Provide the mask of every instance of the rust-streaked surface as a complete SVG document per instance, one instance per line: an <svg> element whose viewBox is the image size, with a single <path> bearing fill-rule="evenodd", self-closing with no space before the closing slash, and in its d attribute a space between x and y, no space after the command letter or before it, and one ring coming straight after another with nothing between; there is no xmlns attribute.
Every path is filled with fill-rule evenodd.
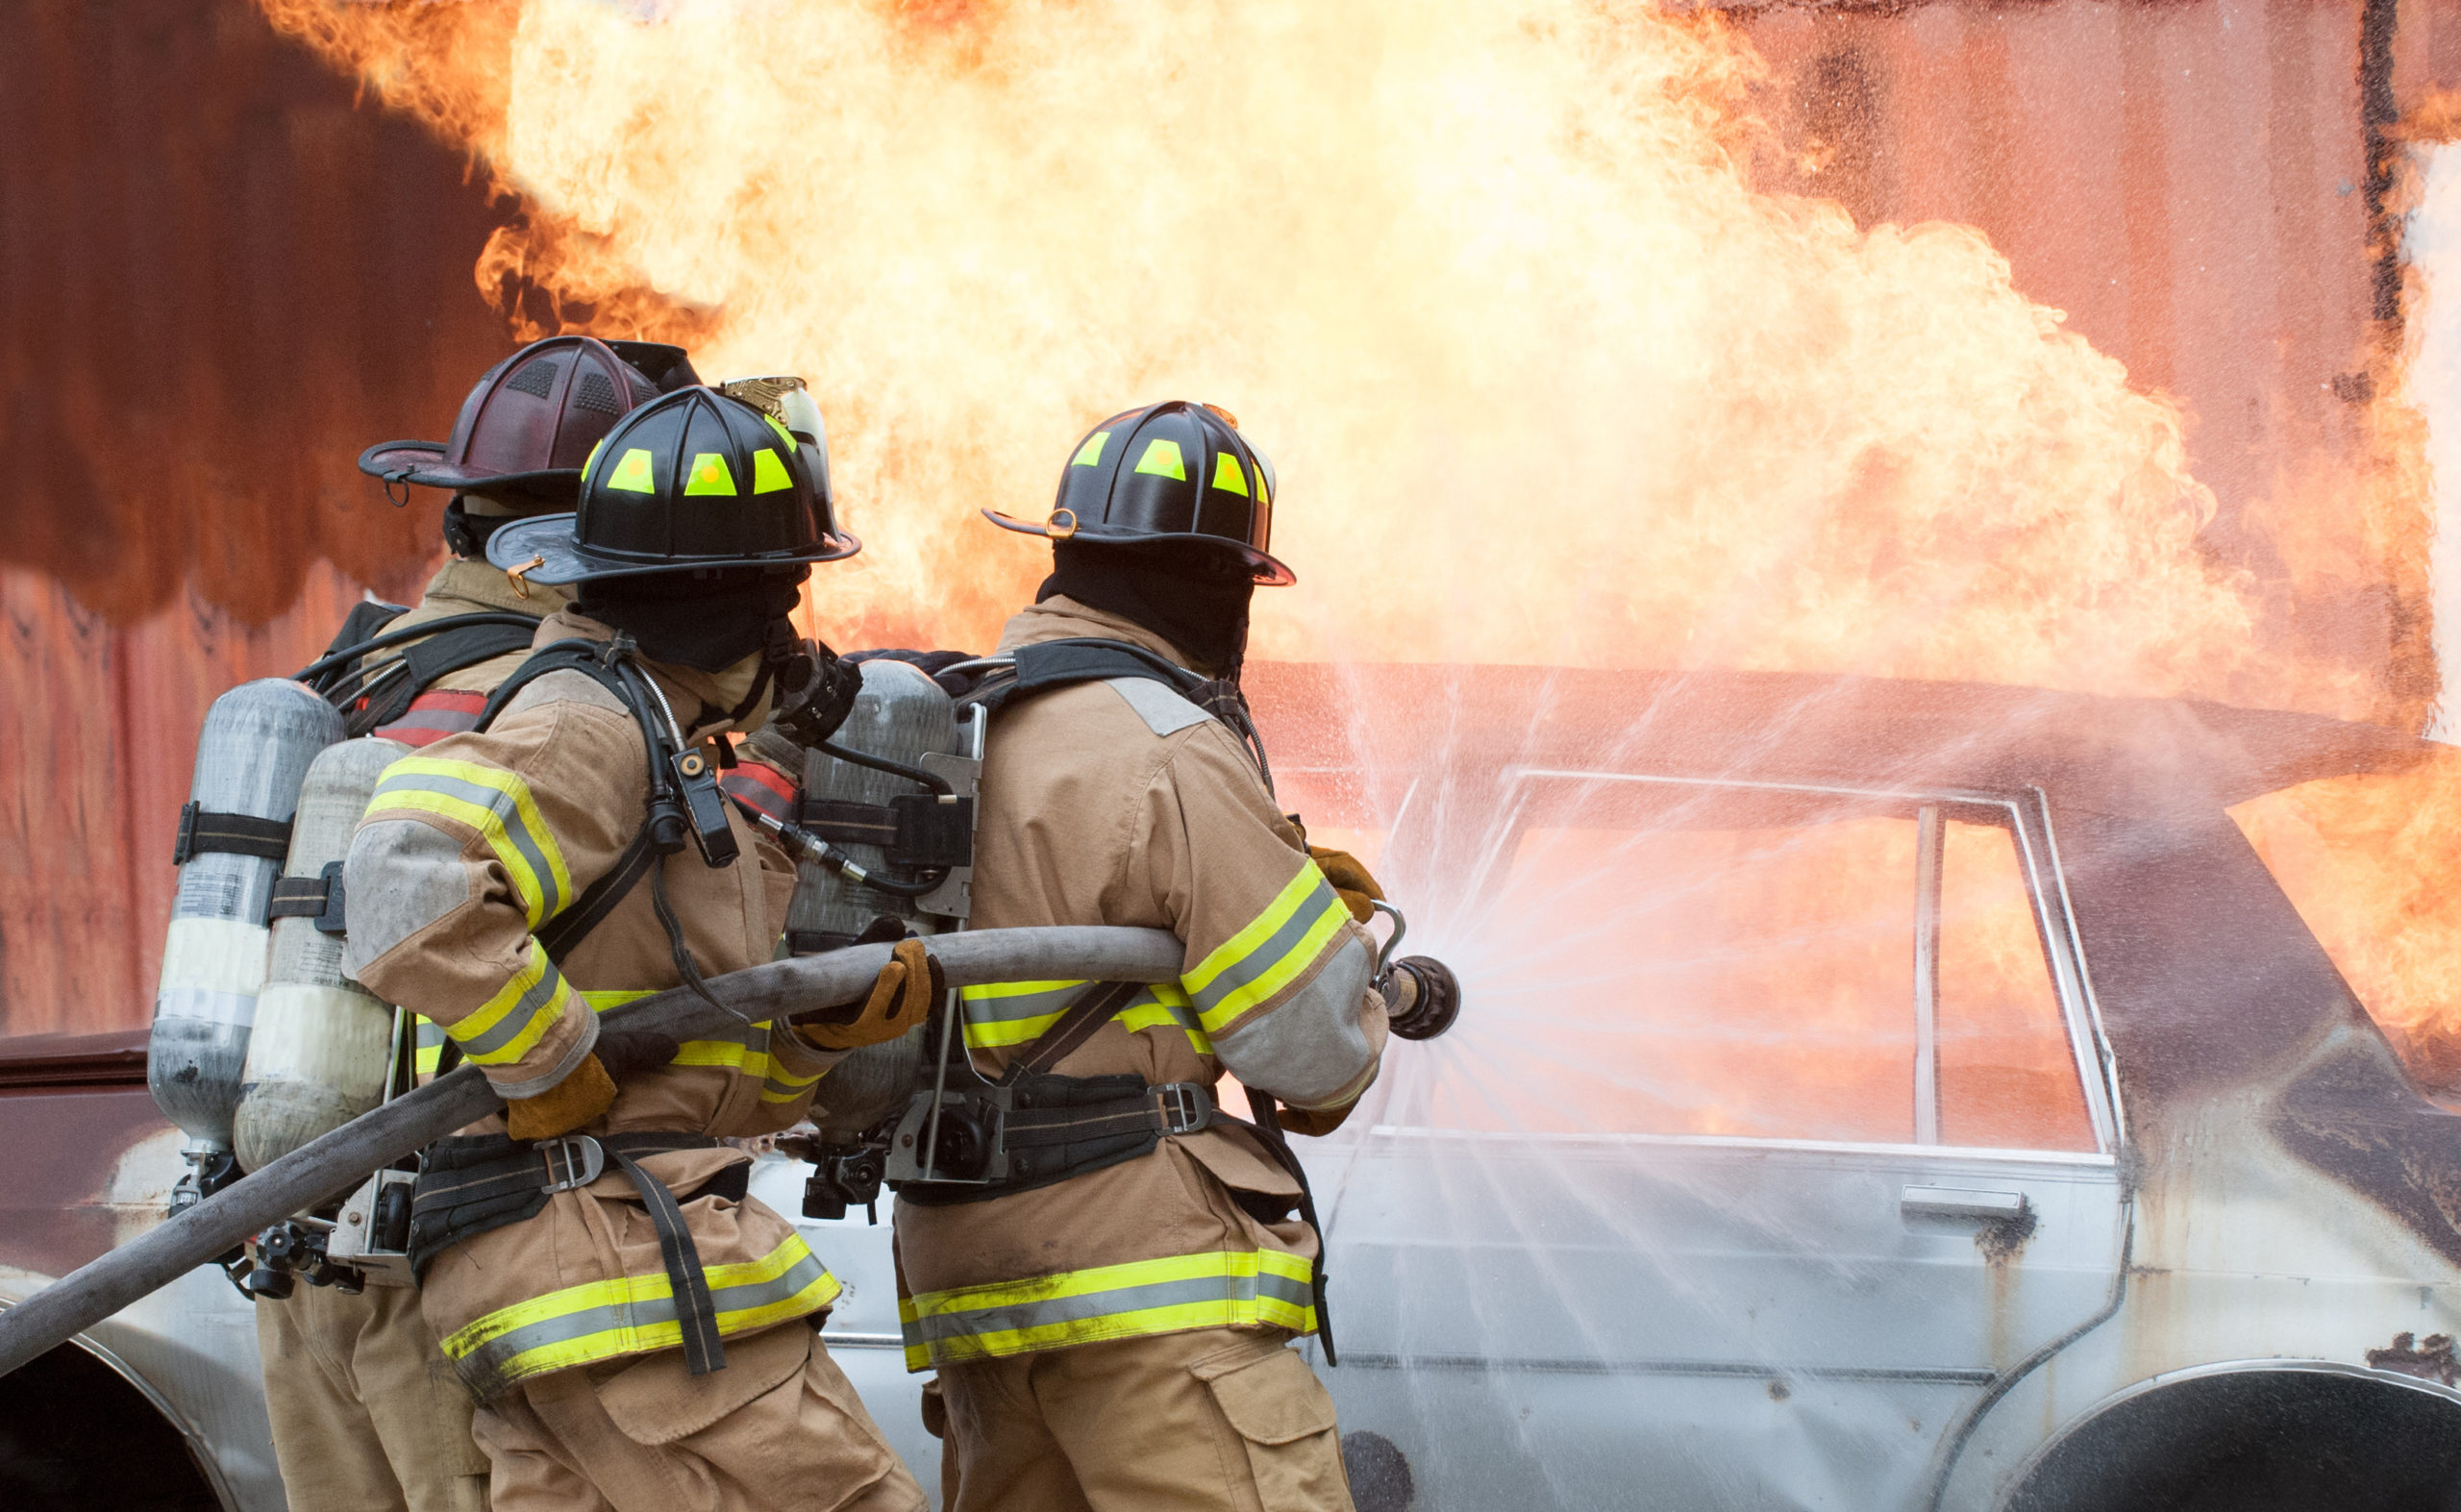
<svg viewBox="0 0 2461 1512"><path fill-rule="evenodd" d="M246 0L30 0L0 16L0 450L12 460L0 506L0 1033L133 1028L146 1023L171 882L168 842L205 706L233 681L293 669L323 644L360 582L413 587L432 551L439 499L396 511L353 463L372 440L441 434L469 381L512 344L471 275L478 252L502 215L463 161L408 124L355 103L353 87L273 35Z"/></svg>

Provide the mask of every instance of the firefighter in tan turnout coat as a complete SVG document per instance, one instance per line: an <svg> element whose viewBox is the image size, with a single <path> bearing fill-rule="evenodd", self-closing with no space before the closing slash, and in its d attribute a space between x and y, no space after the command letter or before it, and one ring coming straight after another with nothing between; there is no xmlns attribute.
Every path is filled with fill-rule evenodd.
<svg viewBox="0 0 2461 1512"><path fill-rule="evenodd" d="M351 970L371 989L432 1019L510 1102L507 1110L424 1156L410 1233L425 1314L472 1395L497 1512L581 1508L649 1512L800 1507L907 1512L924 1501L815 1333L839 1286L787 1221L744 1194L749 1156L718 1139L783 1129L802 1116L818 1079L847 1049L894 1037L924 1017L936 982L918 947L904 949L865 1001L688 1043L601 1029L596 1012L655 991L771 959L795 875L789 861L714 798L711 737L758 725L810 742L841 720L853 690L826 652L803 655L781 629L810 563L852 555L801 448L818 445L737 400L691 386L633 411L584 465L579 514L518 522L496 531L489 558L518 578L581 584L576 605L544 623L535 655L501 687L479 728L436 741L385 772L348 858Z"/></svg>
<svg viewBox="0 0 2461 1512"><path fill-rule="evenodd" d="M254 1307L270 1425L290 1512L483 1512L488 1465L471 1438L472 1406L407 1287L371 1284L359 1293L313 1285ZM365 604L346 623L331 651L469 613L515 613L536 621L563 607L567 594L541 584L522 593L483 558L486 537L506 519L572 509L583 459L620 415L657 396L661 381L695 383L681 348L567 336L533 342L496 365L473 386L446 442L396 441L368 448L359 465L392 487L451 489L442 534L451 553L413 608ZM341 672L348 730L421 747L472 725L486 694L527 657L532 636L514 626L458 626L367 653ZM421 1070L433 1070L443 1035L421 1024Z"/></svg>
<svg viewBox="0 0 2461 1512"><path fill-rule="evenodd" d="M1024 1057L1035 1073L1163 1089L1143 1153L1047 1166L1036 1149L1014 1191L920 1181L901 1188L895 1228L908 1368L938 1371L926 1417L947 1440L943 1490L954 1512L998 1509L1348 1508L1331 1399L1289 1341L1317 1327L1312 1283L1319 1239L1296 1214L1302 1189L1266 1134L1223 1118L1182 1133L1223 1071L1286 1104L1285 1128L1330 1132L1375 1078L1388 1023L1361 917L1374 884L1346 855L1310 850L1275 803L1235 688L1252 586L1292 581L1266 547L1271 475L1226 416L1207 407L1169 403L1108 419L1076 449L1049 527L996 522L1055 536L1056 570L1037 602L1008 622L1000 649L1106 642L1205 674L1170 682L1127 675L1034 691L1021 659L1014 693L997 706L982 786L972 923L981 928L1093 924L1162 928L1186 943L1180 981L1134 992L1055 1062L1032 1064L1046 1036L1071 1041L1099 1015L1067 1016L1102 984L1023 981L963 990L964 1036L977 1069L995 1077Z"/></svg>

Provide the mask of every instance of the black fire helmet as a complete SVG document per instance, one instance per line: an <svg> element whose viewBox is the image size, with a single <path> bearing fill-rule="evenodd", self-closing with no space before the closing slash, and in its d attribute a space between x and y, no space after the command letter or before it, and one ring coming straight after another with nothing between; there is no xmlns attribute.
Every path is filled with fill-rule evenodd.
<svg viewBox="0 0 2461 1512"><path fill-rule="evenodd" d="M1259 585L1288 585L1296 581L1292 570L1269 553L1274 478L1270 463L1246 441L1229 413L1200 402L1168 401L1111 416L1081 438L1063 472L1049 519L1037 524L986 508L983 515L1004 529L1063 540L1128 546L1182 543L1221 548L1243 560Z"/></svg>
<svg viewBox="0 0 2461 1512"><path fill-rule="evenodd" d="M801 565L847 558L860 550L860 541L837 527L831 499L787 429L750 405L705 386L678 390L631 412L609 433L584 465L578 512L535 517L501 527L487 544L489 561L527 580L557 584L632 576Z"/></svg>

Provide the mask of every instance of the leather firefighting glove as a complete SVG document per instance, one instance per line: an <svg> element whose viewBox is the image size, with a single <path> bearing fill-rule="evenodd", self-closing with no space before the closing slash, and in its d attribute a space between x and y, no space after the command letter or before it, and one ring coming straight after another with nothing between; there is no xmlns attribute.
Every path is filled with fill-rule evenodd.
<svg viewBox="0 0 2461 1512"><path fill-rule="evenodd" d="M680 1051L680 1043L671 1036L647 1030L603 1030L594 1049L563 1080L538 1096L509 1100L506 1116L508 1136L517 1141L530 1142L555 1138L584 1127L603 1115L613 1103L620 1078L669 1063Z"/></svg>
<svg viewBox="0 0 2461 1512"><path fill-rule="evenodd" d="M1358 1104L1358 1099L1330 1109L1309 1110L1284 1106L1279 1111L1279 1122L1285 1132L1315 1137L1329 1135L1340 1127Z"/></svg>
<svg viewBox="0 0 2461 1512"><path fill-rule="evenodd" d="M1374 918L1373 902L1385 899L1380 886L1363 865L1346 852L1310 845L1307 850L1355 919L1363 925Z"/></svg>
<svg viewBox="0 0 2461 1512"><path fill-rule="evenodd" d="M940 964L930 956L921 938L906 938L893 947L892 959L878 975L869 994L859 1005L843 1004L790 1019L807 1041L823 1050L848 1050L895 1040L924 1023L946 988Z"/></svg>

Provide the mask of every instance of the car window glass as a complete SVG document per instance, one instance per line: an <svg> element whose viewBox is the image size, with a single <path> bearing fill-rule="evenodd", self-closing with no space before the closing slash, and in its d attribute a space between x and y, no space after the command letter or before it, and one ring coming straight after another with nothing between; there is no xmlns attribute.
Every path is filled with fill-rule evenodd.
<svg viewBox="0 0 2461 1512"><path fill-rule="evenodd" d="M1479 1036L1416 1082L1395 1120L1453 1128L1895 1143L1916 1142L1918 815L1906 806L1691 788L1571 805L1570 812L1618 823L1526 826L1481 907ZM1994 825L1934 819L1942 837L1935 1041L1938 1140L1967 1146L2092 1149L2092 1130L2010 832Z"/></svg>
<svg viewBox="0 0 2461 1512"><path fill-rule="evenodd" d="M1939 1084L1941 1142L1951 1145L2091 1152L2096 1146L2094 1131L2011 831L1999 827L1949 820L1944 827L1939 963Z"/></svg>

